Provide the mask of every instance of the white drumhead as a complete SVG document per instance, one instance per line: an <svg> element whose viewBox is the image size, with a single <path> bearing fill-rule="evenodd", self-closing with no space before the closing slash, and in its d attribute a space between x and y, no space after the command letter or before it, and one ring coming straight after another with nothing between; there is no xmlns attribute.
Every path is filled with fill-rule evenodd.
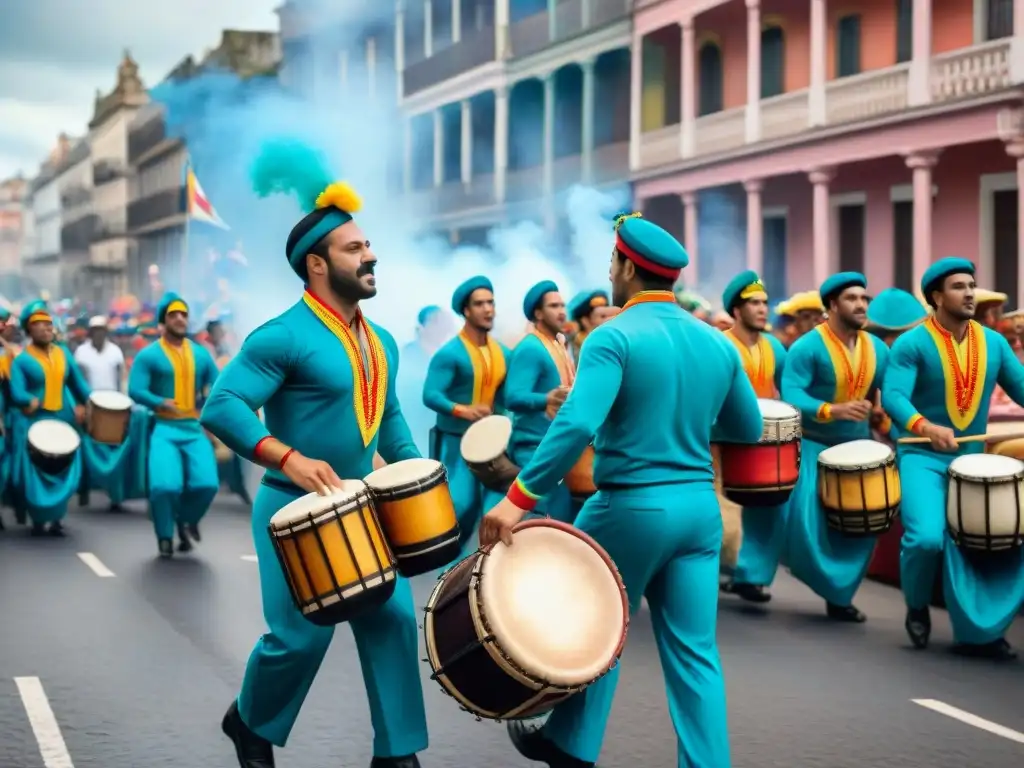
<svg viewBox="0 0 1024 768"><path fill-rule="evenodd" d="M440 462L430 459L419 458L405 460L387 465L370 473L365 479L366 485L375 490L384 490L401 486L411 482L425 479L435 472L442 466Z"/></svg>
<svg viewBox="0 0 1024 768"><path fill-rule="evenodd" d="M758 399L758 404L761 414L764 419L778 419L799 418L799 413L798 409L791 405L782 401L771 399Z"/></svg>
<svg viewBox="0 0 1024 768"><path fill-rule="evenodd" d="M965 477L983 479L1013 476L1024 469L1024 462L1011 457L998 455L980 453L960 456L952 461L949 466L950 470Z"/></svg>
<svg viewBox="0 0 1024 768"><path fill-rule="evenodd" d="M469 463L486 463L499 457L507 448L512 430L512 422L508 417L500 415L492 415L483 418L471 425L463 436L460 445L461 454L464 460Z"/></svg>
<svg viewBox="0 0 1024 768"><path fill-rule="evenodd" d="M130 397L117 391L109 390L98 390L92 392L89 398L90 402L98 407L113 411L122 411L129 410L133 407L133 402Z"/></svg>
<svg viewBox="0 0 1024 768"><path fill-rule="evenodd" d="M516 532L513 546L496 545L484 562L480 584L480 594L488 622L499 646L524 670L559 685L578 685L589 681L608 670L620 642L626 619L619 583L603 558L583 539L556 528L537 526Z"/></svg>
<svg viewBox="0 0 1024 768"><path fill-rule="evenodd" d="M45 419L36 422L30 426L27 435L28 443L45 454L60 456L74 453L80 447L81 439L76 429L63 421L53 419Z"/></svg>
<svg viewBox="0 0 1024 768"><path fill-rule="evenodd" d="M863 439L846 442L828 448L819 453L818 460L819 464L840 468L882 464L888 461L894 454L893 448L879 441Z"/></svg>
<svg viewBox="0 0 1024 768"><path fill-rule="evenodd" d="M326 496L322 496L316 493L310 493L295 500L286 505L273 515L270 520L270 527L275 528L285 528L294 523L305 518L311 514L316 515L352 501L359 493L365 491L366 487L362 481L356 480L342 480L342 486Z"/></svg>

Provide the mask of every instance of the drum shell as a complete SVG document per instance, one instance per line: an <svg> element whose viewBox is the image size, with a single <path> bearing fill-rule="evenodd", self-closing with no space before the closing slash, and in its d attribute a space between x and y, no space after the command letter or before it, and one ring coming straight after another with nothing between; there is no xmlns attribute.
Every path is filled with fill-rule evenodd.
<svg viewBox="0 0 1024 768"><path fill-rule="evenodd" d="M818 498L827 516L830 527L848 536L877 535L884 533L891 527L901 504L902 494L900 478L893 455L883 463L868 466L840 467L818 463Z"/></svg>
<svg viewBox="0 0 1024 768"><path fill-rule="evenodd" d="M967 551L982 553L1010 552L1024 545L1024 477L1017 476L987 480L963 476L950 470L948 474L947 507L947 524L951 539L961 548ZM985 497L987 491L988 497L987 503Z"/></svg>
<svg viewBox="0 0 1024 768"><path fill-rule="evenodd" d="M31 463L44 475L57 476L67 471L71 466L77 451L65 454L55 454L43 451L31 443L28 443L28 452Z"/></svg>
<svg viewBox="0 0 1024 768"><path fill-rule="evenodd" d="M583 451L575 463L564 478L564 482L574 500L578 502L584 501L596 492L593 469L595 454L593 446L589 444Z"/></svg>
<svg viewBox="0 0 1024 768"><path fill-rule="evenodd" d="M396 564L381 528L370 495L363 493L358 496L355 503L345 509L316 512L283 526L269 525L269 533L296 606L305 618L316 625L332 626L352 619L387 602L393 594L396 586Z"/></svg>
<svg viewBox="0 0 1024 768"><path fill-rule="evenodd" d="M502 493L507 492L512 482L519 473L520 469L504 451L497 457L487 462L472 462L466 461L467 466L480 483L490 490Z"/></svg>
<svg viewBox="0 0 1024 768"><path fill-rule="evenodd" d="M745 507L769 507L781 505L788 501L799 477L801 457L801 444L799 438L788 442L751 444L719 443L721 467L721 481L723 493L728 499Z"/></svg>
<svg viewBox="0 0 1024 768"><path fill-rule="evenodd" d="M129 433L132 409L114 410L99 406L90 400L86 407L86 431L94 442L109 445L120 445L126 440Z"/></svg>
<svg viewBox="0 0 1024 768"><path fill-rule="evenodd" d="M1024 460L1024 438L1018 438L992 443L986 446L986 453L1010 457L1020 460Z"/></svg>

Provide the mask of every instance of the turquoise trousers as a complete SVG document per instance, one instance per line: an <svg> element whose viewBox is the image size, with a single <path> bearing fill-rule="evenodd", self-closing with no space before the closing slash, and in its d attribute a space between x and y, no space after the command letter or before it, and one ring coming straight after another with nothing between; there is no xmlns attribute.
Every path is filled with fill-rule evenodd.
<svg viewBox="0 0 1024 768"><path fill-rule="evenodd" d="M155 532L158 539L171 539L174 535L176 522L187 524L198 524L205 515L217 494L219 483L217 465L212 445L196 421L157 420L150 435L148 463L149 475L149 504Z"/></svg>

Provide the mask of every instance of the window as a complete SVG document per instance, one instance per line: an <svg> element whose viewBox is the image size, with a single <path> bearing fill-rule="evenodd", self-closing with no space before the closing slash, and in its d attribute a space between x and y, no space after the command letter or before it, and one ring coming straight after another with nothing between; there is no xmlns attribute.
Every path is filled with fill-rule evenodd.
<svg viewBox="0 0 1024 768"><path fill-rule="evenodd" d="M761 32L761 99L768 98L782 94L785 90L784 78L785 68L785 42L783 30L778 26L771 26Z"/></svg>
<svg viewBox="0 0 1024 768"><path fill-rule="evenodd" d="M912 57L913 39L912 33L913 23L913 0L896 0L896 62L901 63L910 61Z"/></svg>
<svg viewBox="0 0 1024 768"><path fill-rule="evenodd" d="M893 280L894 287L913 293L913 203L909 201L897 201L892 204L893 210L894 267Z"/></svg>
<svg viewBox="0 0 1024 768"><path fill-rule="evenodd" d="M1014 0L987 0L986 7L986 40L994 40L1013 36L1013 12Z"/></svg>
<svg viewBox="0 0 1024 768"><path fill-rule="evenodd" d="M721 111L723 107L723 68L721 51L717 44L707 41L700 49L699 56L699 114L703 116Z"/></svg>
<svg viewBox="0 0 1024 768"><path fill-rule="evenodd" d="M860 73L861 20L859 15L850 15L840 19L837 26L836 35L836 77L846 77Z"/></svg>

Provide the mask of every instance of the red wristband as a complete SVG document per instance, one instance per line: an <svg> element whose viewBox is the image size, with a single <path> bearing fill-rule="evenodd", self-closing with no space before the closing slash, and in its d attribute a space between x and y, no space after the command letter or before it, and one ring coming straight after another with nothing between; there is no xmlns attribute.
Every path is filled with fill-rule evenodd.
<svg viewBox="0 0 1024 768"><path fill-rule="evenodd" d="M517 479L513 481L505 497L517 507L528 511L532 511L540 500L536 499L524 492Z"/></svg>
<svg viewBox="0 0 1024 768"><path fill-rule="evenodd" d="M287 451L286 452L281 459L278 468L282 470L288 460L295 451L296 450L292 448Z"/></svg>
<svg viewBox="0 0 1024 768"><path fill-rule="evenodd" d="M259 462L263 460L261 454L261 450L263 446L268 440L273 439L269 435L259 440L253 450L253 455L255 459Z"/></svg>

